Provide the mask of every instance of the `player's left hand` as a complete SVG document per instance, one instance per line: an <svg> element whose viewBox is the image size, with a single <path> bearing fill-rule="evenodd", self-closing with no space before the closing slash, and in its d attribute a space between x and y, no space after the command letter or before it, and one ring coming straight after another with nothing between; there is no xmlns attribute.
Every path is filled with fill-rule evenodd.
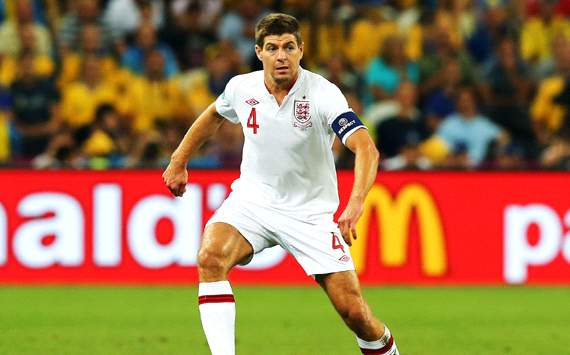
<svg viewBox="0 0 570 355"><path fill-rule="evenodd" d="M363 199L355 198L351 198L348 203L346 207L340 217L338 221L338 226L340 230L342 236L346 243L350 246L352 245L352 239L357 240L356 224L363 212L363 207L364 203Z"/></svg>

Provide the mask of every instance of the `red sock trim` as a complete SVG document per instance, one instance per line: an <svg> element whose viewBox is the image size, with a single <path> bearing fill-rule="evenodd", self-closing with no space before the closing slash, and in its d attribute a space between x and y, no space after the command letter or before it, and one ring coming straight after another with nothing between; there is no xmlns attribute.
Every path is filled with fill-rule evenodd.
<svg viewBox="0 0 570 355"><path fill-rule="evenodd" d="M199 304L212 303L235 303L234 295L230 294L223 294L221 295L209 295L199 296L198 301Z"/></svg>
<svg viewBox="0 0 570 355"><path fill-rule="evenodd" d="M360 348L362 353L363 354L380 355L384 354L391 349L394 343L394 340L392 336L391 336L389 340L385 346L379 349L372 349Z"/></svg>

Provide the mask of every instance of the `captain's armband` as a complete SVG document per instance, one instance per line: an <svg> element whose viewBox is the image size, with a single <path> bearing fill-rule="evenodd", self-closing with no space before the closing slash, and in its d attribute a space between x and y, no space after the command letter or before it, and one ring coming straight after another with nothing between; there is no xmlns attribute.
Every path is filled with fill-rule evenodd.
<svg viewBox="0 0 570 355"><path fill-rule="evenodd" d="M344 144L349 136L359 128L367 128L353 111L347 111L336 118L331 124L332 129L342 142Z"/></svg>

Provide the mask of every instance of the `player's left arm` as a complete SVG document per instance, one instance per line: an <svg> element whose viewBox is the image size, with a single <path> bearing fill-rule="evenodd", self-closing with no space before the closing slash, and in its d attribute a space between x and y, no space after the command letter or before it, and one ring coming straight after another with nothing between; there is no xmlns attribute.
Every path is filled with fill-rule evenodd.
<svg viewBox="0 0 570 355"><path fill-rule="evenodd" d="M375 181L378 169L379 153L374 143L367 130L362 127L353 132L346 140L345 144L355 155L355 162L354 173L355 177L350 199L338 221L339 228L344 239L349 246L352 245L352 238L357 239L356 228L356 224L362 214L365 198Z"/></svg>

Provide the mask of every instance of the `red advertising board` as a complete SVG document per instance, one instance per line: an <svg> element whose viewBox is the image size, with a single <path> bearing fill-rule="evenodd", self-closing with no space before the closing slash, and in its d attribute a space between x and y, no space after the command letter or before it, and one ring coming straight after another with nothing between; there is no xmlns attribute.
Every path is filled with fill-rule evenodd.
<svg viewBox="0 0 570 355"><path fill-rule="evenodd" d="M350 249L362 283L369 284L570 284L570 173L457 173L441 172L419 173L380 173L366 201L364 213L358 225L358 239ZM160 171L0 171L0 284L44 283L121 283L187 284L197 282L196 257L203 226L228 193L230 184L238 175L238 171L191 171L189 185L184 198L172 198L162 183ZM230 279L237 283L282 284L312 283L292 258L278 247L254 257L252 264L232 271ZM339 189L342 207L350 193L353 177L351 172L339 172Z"/></svg>

